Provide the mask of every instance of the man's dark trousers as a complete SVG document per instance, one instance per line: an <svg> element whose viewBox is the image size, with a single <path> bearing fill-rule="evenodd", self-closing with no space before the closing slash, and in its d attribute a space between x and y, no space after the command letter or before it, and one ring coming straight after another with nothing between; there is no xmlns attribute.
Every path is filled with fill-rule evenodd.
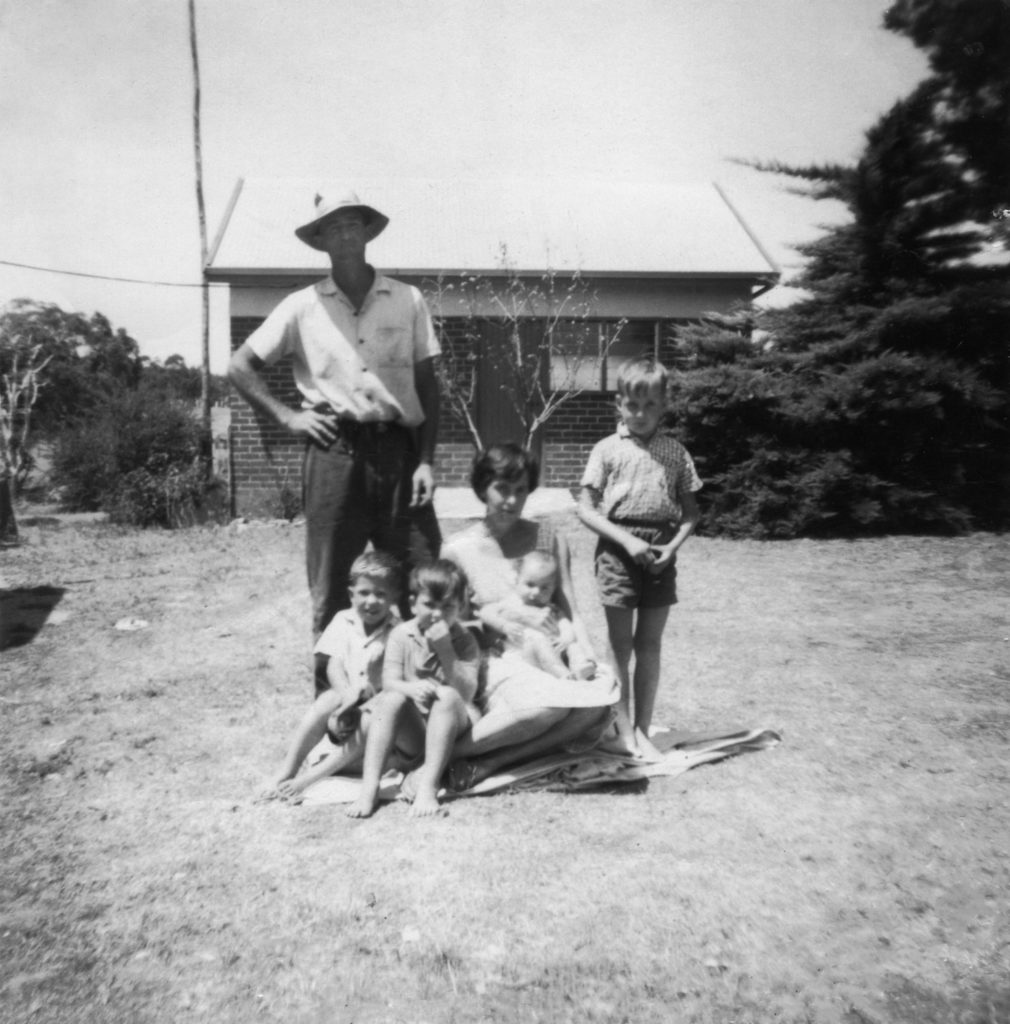
<svg viewBox="0 0 1010 1024"><path fill-rule="evenodd" d="M412 476L417 463L413 432L392 423L359 424L342 421L339 438L326 450L311 442L306 447L303 469L303 500L307 529L306 552L308 579L312 603L314 636L320 634L338 610L348 607L348 571L370 540L375 548L393 555L406 569L438 557L440 540L437 523L430 508L411 511Z"/></svg>

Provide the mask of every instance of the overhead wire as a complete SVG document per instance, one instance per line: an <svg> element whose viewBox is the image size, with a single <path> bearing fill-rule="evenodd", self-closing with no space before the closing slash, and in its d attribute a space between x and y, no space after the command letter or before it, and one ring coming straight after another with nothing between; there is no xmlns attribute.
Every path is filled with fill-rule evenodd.
<svg viewBox="0 0 1010 1024"><path fill-rule="evenodd" d="M156 280L123 277L60 269L0 259L0 265L70 276L109 281L170 287L197 288L205 287L202 283L160 281ZM207 286L215 287L226 286L225 282L206 282Z"/></svg>
<svg viewBox="0 0 1010 1024"><path fill-rule="evenodd" d="M115 282L167 287L188 288L201 288L205 286L212 288L220 288L270 290L291 290L298 287L297 283L279 284L274 285L268 284L244 285L236 282L208 281L204 283L176 282L134 278L106 275L47 267L8 260L0 259L0 265L60 275ZM306 279L317 276L317 272L305 275ZM321 268L318 273L326 273Z"/></svg>

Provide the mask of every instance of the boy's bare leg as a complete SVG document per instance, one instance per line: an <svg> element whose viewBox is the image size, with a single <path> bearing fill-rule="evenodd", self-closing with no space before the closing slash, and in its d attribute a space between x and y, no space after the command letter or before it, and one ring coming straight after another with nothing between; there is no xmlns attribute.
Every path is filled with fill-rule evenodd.
<svg viewBox="0 0 1010 1024"><path fill-rule="evenodd" d="M339 747L326 756L323 760L302 775L284 781L277 786L275 792L281 798L291 800L316 782L359 764L364 750L365 738L363 732L359 730Z"/></svg>
<svg viewBox="0 0 1010 1024"><path fill-rule="evenodd" d="M661 665L661 649L663 633L670 609L666 606L654 608L639 608L634 640L635 659L634 680L635 713L634 717L635 739L642 756L650 760L662 760L662 755L649 739L649 734L658 688Z"/></svg>
<svg viewBox="0 0 1010 1024"><path fill-rule="evenodd" d="M362 770L362 780L358 799L347 808L346 813L349 817L362 818L372 816L378 800L379 785L385 764L393 748L399 721L409 700L404 695L391 691L383 691L374 698L372 711L364 728L367 734Z"/></svg>
<svg viewBox="0 0 1010 1024"><path fill-rule="evenodd" d="M440 780L449 760L456 737L467 727L469 721L464 704L457 692L450 687L439 687L438 695L430 710L425 739L425 759L416 776L416 789L410 812L411 816L418 817L429 816L439 813L440 807L437 796Z"/></svg>
<svg viewBox="0 0 1010 1024"><path fill-rule="evenodd" d="M616 726L618 735L618 747L636 756L641 754L631 719L631 686L630 663L635 647L634 610L620 607L604 606L607 623L609 639L614 659L615 670L621 686L621 696L617 708Z"/></svg>
<svg viewBox="0 0 1010 1024"><path fill-rule="evenodd" d="M290 744L279 772L265 788L263 792L264 797L283 795L280 791L282 784L295 777L300 767L308 754L321 740L326 733L328 717L340 703L339 695L331 690L320 694L303 717Z"/></svg>

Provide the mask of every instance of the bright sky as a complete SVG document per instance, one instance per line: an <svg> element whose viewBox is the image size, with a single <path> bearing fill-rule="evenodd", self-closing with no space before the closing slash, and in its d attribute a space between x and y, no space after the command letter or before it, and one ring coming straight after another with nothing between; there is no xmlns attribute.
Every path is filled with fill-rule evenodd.
<svg viewBox="0 0 1010 1024"><path fill-rule="evenodd" d="M906 40L880 28L886 0L386 0L196 0L201 71L203 159L209 235L213 239L236 179L245 175L316 177L354 184L356 178L397 176L440 179L520 177L717 180L787 275L799 265L789 244L815 237L833 210L784 193L787 181L734 165L729 157L805 162L848 162L858 155L865 129L927 73L925 58ZM192 85L186 0L0 0L0 260L84 273L175 282L199 283L199 245L193 168ZM98 281L0 265L0 304L18 296L56 302L68 310L99 311L138 339L143 353L159 359L178 351L192 366L199 363L200 290ZM213 299L213 331L225 338L226 302L220 292ZM212 368L221 372L228 355L220 343L212 354Z"/></svg>

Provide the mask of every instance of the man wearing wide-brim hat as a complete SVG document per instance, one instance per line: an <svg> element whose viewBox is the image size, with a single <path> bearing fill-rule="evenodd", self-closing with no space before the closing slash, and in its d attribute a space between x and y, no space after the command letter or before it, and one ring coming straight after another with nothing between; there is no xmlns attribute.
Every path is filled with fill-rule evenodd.
<svg viewBox="0 0 1010 1024"><path fill-rule="evenodd" d="M435 522L430 508L434 487L432 468L439 408L435 361L441 350L424 300L418 289L380 274L365 260L365 246L385 229L389 219L348 190L316 195L314 217L294 231L300 240L330 257L331 276L286 297L233 355L228 377L254 408L293 434L306 439L303 486L307 533L307 566L313 606L313 630L318 635L337 611L348 606L347 575L351 564L369 542L399 558L406 567L437 555L437 525L426 541L412 525L412 516L423 510L429 526ZM295 382L302 397L301 408L292 409L273 396L260 371L286 354L292 357Z"/></svg>

